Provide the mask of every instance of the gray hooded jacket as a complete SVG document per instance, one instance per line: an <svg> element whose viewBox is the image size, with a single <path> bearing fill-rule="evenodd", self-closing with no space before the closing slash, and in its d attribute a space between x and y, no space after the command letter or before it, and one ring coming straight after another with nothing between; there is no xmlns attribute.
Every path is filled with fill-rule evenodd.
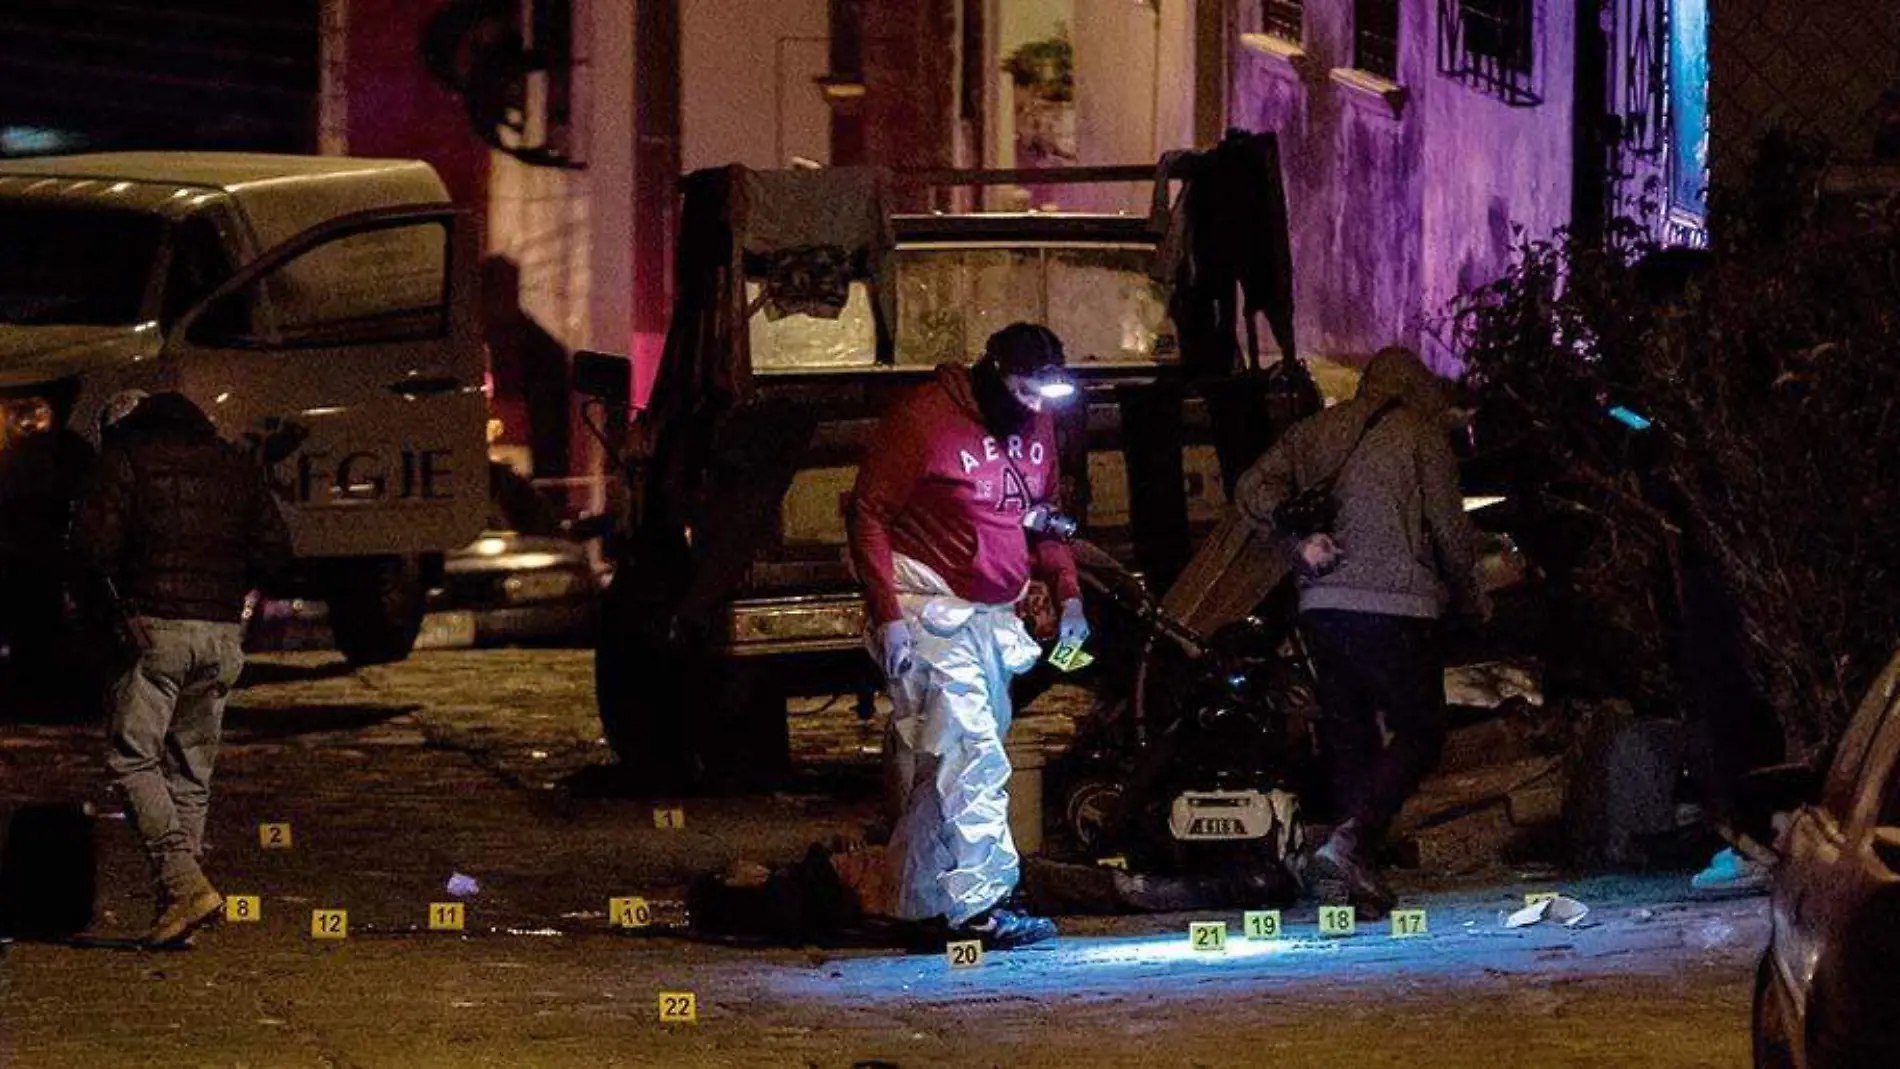
<svg viewBox="0 0 1900 1069"><path fill-rule="evenodd" d="M1483 598L1475 575L1476 536L1465 513L1444 417L1450 405L1446 387L1412 352L1388 348L1369 362L1355 398L1297 423L1236 485L1236 503L1248 520L1292 556L1298 543L1273 529L1272 514L1280 503L1338 471L1334 494L1339 508L1332 536L1345 554L1342 563L1327 575L1300 579L1301 610L1327 609L1435 619L1451 608L1468 615L1480 615ZM1353 449L1355 439L1382 405L1388 408Z"/></svg>

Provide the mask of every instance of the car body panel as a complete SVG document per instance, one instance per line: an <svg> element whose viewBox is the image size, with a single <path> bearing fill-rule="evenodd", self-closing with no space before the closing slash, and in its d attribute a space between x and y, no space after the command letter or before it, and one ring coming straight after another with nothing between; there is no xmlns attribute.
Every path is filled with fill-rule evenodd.
<svg viewBox="0 0 1900 1069"><path fill-rule="evenodd" d="M115 370L155 359L163 343L155 321L126 326L20 326L0 328L0 390L21 390L90 372Z"/></svg>
<svg viewBox="0 0 1900 1069"><path fill-rule="evenodd" d="M0 323L0 393L60 395L71 431L96 441L97 417L109 398L123 389L180 390L205 409L229 441L262 456L287 502L296 553L303 559L448 552L479 534L486 515L484 357L476 311L473 222L453 209L440 178L422 161L209 153L116 153L0 161L0 212L116 212L163 221L140 298L119 323ZM242 300L245 330L218 334L206 328L208 310L233 308Z"/></svg>
<svg viewBox="0 0 1900 1069"><path fill-rule="evenodd" d="M166 355L178 364L182 391L200 402L227 437L263 451L280 494L289 502L293 541L300 556L420 553L464 544L479 535L488 512L486 406L472 275L457 265L472 254L468 222L443 209L419 208L360 213L326 223L258 258L211 295L174 333ZM208 317L226 301L237 301L254 313L250 331L204 330ZM278 317L269 327L256 322L268 306Z"/></svg>
<svg viewBox="0 0 1900 1069"><path fill-rule="evenodd" d="M16 190L23 195L66 198L87 195L162 211L175 217L201 207L204 201L219 195L236 204L254 235L254 251L272 246L326 220L364 210L396 204L448 204L450 198L438 175L424 162L412 160L240 153L128 152L34 158L0 161L0 196Z"/></svg>
<svg viewBox="0 0 1900 1069"><path fill-rule="evenodd" d="M602 584L583 545L564 538L528 535L509 531L490 530L446 559L442 587L430 593L430 612L468 612L474 616L474 639L480 645L539 644L587 640L595 623Z"/></svg>
<svg viewBox="0 0 1900 1069"><path fill-rule="evenodd" d="M1827 1001L1866 998L1874 1020L1892 1020L1900 1005L1889 1001L1893 995L1858 981L1871 968L1891 970L1891 961L1868 965L1866 932L1885 932L1900 923L1900 915L1893 914L1894 893L1900 885L1891 861L1900 855L1900 828L1881 826L1883 815L1891 820L1900 780L1900 702L1896 702L1896 683L1900 681L1900 656L1896 656L1862 701L1838 748L1819 804L1805 806L1793 816L1778 845L1781 856L1771 895L1771 941L1767 954L1774 997L1779 1000L1789 1027L1793 1057L1800 1067L1815 1064L1810 1044L1824 1014L1848 1015L1848 1011ZM1856 1019L1868 1019L1862 1006L1852 1007Z"/></svg>

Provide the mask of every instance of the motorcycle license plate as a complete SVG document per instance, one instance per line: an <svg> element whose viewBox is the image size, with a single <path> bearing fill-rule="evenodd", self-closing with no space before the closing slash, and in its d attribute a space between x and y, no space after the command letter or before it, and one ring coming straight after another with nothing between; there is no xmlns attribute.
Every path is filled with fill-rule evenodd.
<svg viewBox="0 0 1900 1069"><path fill-rule="evenodd" d="M1230 792L1185 792L1174 800L1170 814L1170 830L1174 838L1181 841L1214 841L1259 839L1267 835L1272 827L1272 811L1266 795L1256 791L1234 791Z"/></svg>

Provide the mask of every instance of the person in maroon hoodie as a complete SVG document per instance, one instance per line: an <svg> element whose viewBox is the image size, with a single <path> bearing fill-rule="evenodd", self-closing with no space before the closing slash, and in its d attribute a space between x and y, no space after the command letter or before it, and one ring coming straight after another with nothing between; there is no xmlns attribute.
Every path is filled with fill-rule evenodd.
<svg viewBox="0 0 1900 1069"><path fill-rule="evenodd" d="M894 709L886 746L897 817L889 850L893 915L906 921L946 923L954 934L1001 948L1038 942L1056 935L1051 921L997 908L1016 886L1020 862L1008 826L1009 762L1002 742L1011 720L1010 680L1033 666L1042 653L1014 611L1033 573L1048 584L1061 604L1061 638L1080 643L1088 634L1074 562L1064 541L1029 529L1058 505L1059 478L1054 420L1045 407L1076 392L1064 376L1061 340L1042 326L1018 322L995 333L975 366L943 365L935 381L915 390L883 418L861 464L850 516L852 558L867 592L872 626L866 642L888 678Z"/></svg>

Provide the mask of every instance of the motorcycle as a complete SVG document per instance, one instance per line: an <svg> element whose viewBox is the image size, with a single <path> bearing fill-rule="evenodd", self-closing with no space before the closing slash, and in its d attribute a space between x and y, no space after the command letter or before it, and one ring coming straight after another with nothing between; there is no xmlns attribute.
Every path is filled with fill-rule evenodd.
<svg viewBox="0 0 1900 1069"><path fill-rule="evenodd" d="M1097 715L1085 721L1077 749L1053 770L1065 836L1081 854L1099 859L1119 857L1130 869L1179 875L1287 870L1302 848L1300 799L1318 785L1308 778L1317 767L1316 702L1311 667L1287 608L1198 626L1183 612L1151 594L1141 578L1089 542L1071 541L1081 577L1128 625L1132 648L1103 656L1109 662L1133 661L1132 676L1107 681Z"/></svg>

